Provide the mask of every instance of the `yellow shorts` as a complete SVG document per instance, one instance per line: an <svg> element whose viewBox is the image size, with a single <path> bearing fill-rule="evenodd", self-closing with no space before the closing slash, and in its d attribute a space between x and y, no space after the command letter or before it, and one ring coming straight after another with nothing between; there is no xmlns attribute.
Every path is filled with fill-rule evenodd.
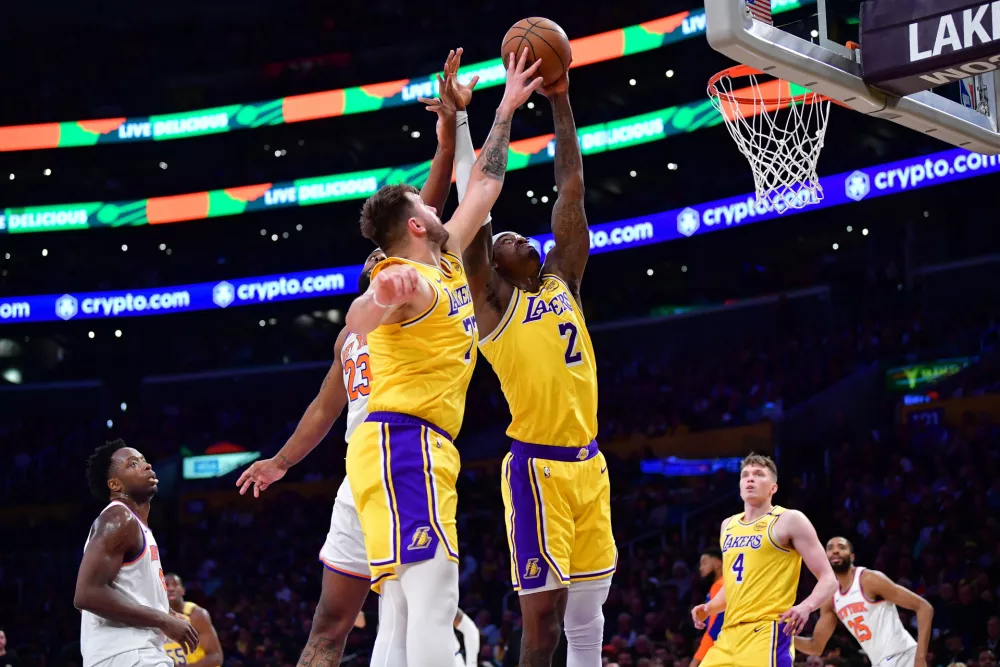
<svg viewBox="0 0 1000 667"><path fill-rule="evenodd" d="M744 623L732 626L723 627L714 645L708 651L700 667L792 667L795 655L793 638L784 633L782 624L776 621L762 621L754 623Z"/></svg>
<svg viewBox="0 0 1000 667"><path fill-rule="evenodd" d="M502 471L502 490L509 547L511 552L512 580L515 590L527 592L545 586L550 570L562 584L610 577L616 569L617 553L611 526L610 487L605 458L598 450L596 441L583 449L513 442L510 453L504 459Z"/></svg>
<svg viewBox="0 0 1000 667"><path fill-rule="evenodd" d="M449 559L458 562L458 544L456 526L456 483L460 467L459 453L443 430L419 418L397 413L375 412L353 432L348 446L346 464L348 477L365 539L366 552L371 572L372 589L379 593L381 580L396 577L396 566L432 559L441 543Z"/></svg>

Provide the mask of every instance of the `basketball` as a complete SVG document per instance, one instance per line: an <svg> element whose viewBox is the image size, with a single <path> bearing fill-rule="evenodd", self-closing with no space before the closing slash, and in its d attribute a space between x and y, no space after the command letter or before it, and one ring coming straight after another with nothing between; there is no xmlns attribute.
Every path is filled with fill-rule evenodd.
<svg viewBox="0 0 1000 667"><path fill-rule="evenodd" d="M533 17L520 20L510 28L503 38L501 50L504 65L508 63L509 54L514 53L517 58L525 47L529 49L527 65L531 65L535 59L541 58L542 63L538 72L546 86L556 81L567 71L572 61L572 49L567 35L559 25L549 19L538 17Z"/></svg>

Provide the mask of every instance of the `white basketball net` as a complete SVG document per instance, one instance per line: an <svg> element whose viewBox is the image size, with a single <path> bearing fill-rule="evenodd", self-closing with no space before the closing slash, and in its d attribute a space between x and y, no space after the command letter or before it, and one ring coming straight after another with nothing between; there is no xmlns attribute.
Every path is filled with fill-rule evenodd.
<svg viewBox="0 0 1000 667"><path fill-rule="evenodd" d="M714 106L723 116L729 132L750 164L755 182L757 207L781 214L790 209L799 209L823 200L823 193L817 173L817 163L823 146L829 115L830 101L811 91L795 96L790 91L791 86L784 82L766 82L767 89L763 91L756 74L732 73L742 81L749 79L750 87L736 90L729 74L723 75L709 86L709 94Z"/></svg>

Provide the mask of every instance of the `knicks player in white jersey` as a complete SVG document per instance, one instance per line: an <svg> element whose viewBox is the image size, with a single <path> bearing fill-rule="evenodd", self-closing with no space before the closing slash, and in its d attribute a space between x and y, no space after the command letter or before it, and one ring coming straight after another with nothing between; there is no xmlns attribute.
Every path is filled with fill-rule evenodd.
<svg viewBox="0 0 1000 667"><path fill-rule="evenodd" d="M855 556L852 543L844 537L833 537L826 545L827 557L838 580L839 586L833 597L820 608L820 616L811 638L798 637L794 640L796 650L808 655L821 655L836 626L838 618L861 645L873 667L926 667L926 657L932 629L933 608L926 600L892 581L881 572L854 566ZM918 627L918 637L916 642L900 621L897 606L916 612Z"/></svg>
<svg viewBox="0 0 1000 667"><path fill-rule="evenodd" d="M370 573L363 534L346 475L336 495L329 532L318 557L324 566L321 596L315 612L309 638L298 665L340 665L348 633L361 621L362 608L370 589ZM255 497L282 478L291 467L301 461L323 440L347 404L348 409L346 435L347 440L368 415L367 404L372 378L366 337L349 332L345 327L339 334L334 347L335 359L315 399L310 403L293 434L274 457L253 463L237 480L241 495L252 486ZM382 665L392 650L392 633L382 628L391 628L391 610L383 608L372 659L372 665ZM366 259L359 281L359 290L363 293L369 288L371 271L386 255L377 248ZM405 656L405 636L399 634L400 646L395 649Z"/></svg>
<svg viewBox="0 0 1000 667"><path fill-rule="evenodd" d="M199 634L185 618L171 615L157 543L147 524L151 500L157 491L158 478L141 453L117 439L96 448L87 461L87 476L90 490L98 499L108 503L93 524L86 542L75 588L74 606L81 611L81 651L84 667L173 667L173 661L162 648L168 637L193 652L199 644Z"/></svg>

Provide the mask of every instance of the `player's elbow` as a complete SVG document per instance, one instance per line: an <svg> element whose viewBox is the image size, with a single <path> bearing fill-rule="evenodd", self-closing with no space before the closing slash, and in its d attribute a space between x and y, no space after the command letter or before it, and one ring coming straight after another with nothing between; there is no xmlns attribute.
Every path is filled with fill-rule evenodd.
<svg viewBox="0 0 1000 667"><path fill-rule="evenodd" d="M75 591L74 595L73 604L76 609L80 611L92 611L92 597L89 592L85 587L78 586Z"/></svg>
<svg viewBox="0 0 1000 667"><path fill-rule="evenodd" d="M558 192L558 198L571 201L583 201L585 194L585 187L582 172L577 172L557 184Z"/></svg>

